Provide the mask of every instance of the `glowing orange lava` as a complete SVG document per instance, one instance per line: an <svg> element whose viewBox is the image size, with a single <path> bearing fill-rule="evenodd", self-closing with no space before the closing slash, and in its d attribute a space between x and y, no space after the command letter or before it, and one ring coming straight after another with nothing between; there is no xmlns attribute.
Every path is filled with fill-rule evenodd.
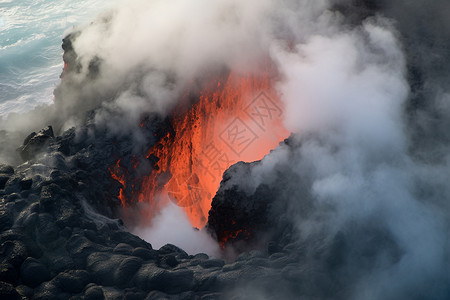
<svg viewBox="0 0 450 300"><path fill-rule="evenodd" d="M219 244L222 249L225 249L225 246L227 242L231 239L234 239L240 236L244 239L248 239L251 235L248 231L240 229L241 230L233 231L225 231L221 232L221 235L217 237Z"/></svg>
<svg viewBox="0 0 450 300"><path fill-rule="evenodd" d="M123 206L127 205L126 204L126 198L124 194L124 190L126 187L126 176L127 172L124 168L120 166L120 160L121 162L120 158L115 165L109 169L112 178L116 180L121 183L123 187L120 188L119 194L119 198Z"/></svg>
<svg viewBox="0 0 450 300"><path fill-rule="evenodd" d="M201 229L206 223L212 199L219 187L223 172L233 164L239 161L252 161L259 160L288 136L288 132L282 125L282 107L273 87L269 69L261 74L243 75L231 72L226 79L216 81L213 88L207 88L201 92L199 101L191 105L181 104L176 108L172 120L173 129L164 138L148 151L148 156L153 155L159 158L156 169L143 180L143 188L139 196L139 201L154 205L158 194L166 195L178 205L184 208L193 226Z"/></svg>

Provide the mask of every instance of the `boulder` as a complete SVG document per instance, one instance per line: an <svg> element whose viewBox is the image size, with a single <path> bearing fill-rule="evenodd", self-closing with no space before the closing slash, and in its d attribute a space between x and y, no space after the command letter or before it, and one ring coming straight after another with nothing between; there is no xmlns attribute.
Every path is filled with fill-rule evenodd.
<svg viewBox="0 0 450 300"><path fill-rule="evenodd" d="M25 285L20 285L16 287L16 290L22 298L23 299L31 299L32 295L33 297L34 290L31 288Z"/></svg>
<svg viewBox="0 0 450 300"><path fill-rule="evenodd" d="M3 263L11 264L15 267L19 267L25 260L28 256L29 252L25 245L22 241L18 240L16 236L11 236L7 241L3 242L0 246L0 257Z"/></svg>
<svg viewBox="0 0 450 300"><path fill-rule="evenodd" d="M136 285L145 291L158 290L170 294L178 294L187 291L192 290L195 284L194 275L193 270L183 269L172 271L162 269L152 264L144 264L136 275L135 280Z"/></svg>
<svg viewBox="0 0 450 300"><path fill-rule="evenodd" d="M34 181L30 178L25 178L21 180L20 179L19 185L21 190L30 190L32 186L33 182Z"/></svg>
<svg viewBox="0 0 450 300"><path fill-rule="evenodd" d="M147 294L141 290L140 290L136 288L128 288L124 290L124 295L123 300L140 300L145 299L145 298Z"/></svg>
<svg viewBox="0 0 450 300"><path fill-rule="evenodd" d="M4 263L0 264L0 281L6 282L8 283L15 284L17 281L19 277L19 273L17 269L12 265L8 263Z"/></svg>
<svg viewBox="0 0 450 300"><path fill-rule="evenodd" d="M107 253L97 252L90 254L87 258L86 263L86 267L88 271L92 274L93 281L98 284L109 286L113 286L115 282L116 274L116 270L127 257L123 255L113 255L111 250ZM130 261L128 264L122 265L122 269L117 275L123 275L118 278L124 281L123 274L125 273L131 273L134 269L136 264L138 264L138 261Z"/></svg>
<svg viewBox="0 0 450 300"><path fill-rule="evenodd" d="M39 204L41 209L46 212L53 213L58 209L60 204L61 198L65 196L65 191L61 189L57 184L51 183L51 184L44 186L41 190Z"/></svg>
<svg viewBox="0 0 450 300"><path fill-rule="evenodd" d="M167 254L169 255L164 255L161 260L162 262L171 268L173 268L179 264L178 260L176 259L175 255L171 254Z"/></svg>
<svg viewBox="0 0 450 300"><path fill-rule="evenodd" d="M198 283L196 288L200 291L212 291L216 290L220 288L217 284L217 276L219 272L217 271L210 271L206 272L196 272L195 275L195 279Z"/></svg>
<svg viewBox="0 0 450 300"><path fill-rule="evenodd" d="M146 260L157 259L158 255L158 254L156 251L147 249L142 247L137 247L132 251L131 255L141 258L144 260Z"/></svg>
<svg viewBox="0 0 450 300"><path fill-rule="evenodd" d="M98 252L110 250L110 248L94 243L85 237L79 234L74 234L66 243L66 249L71 256L75 259L80 259L82 262L87 257L93 253Z"/></svg>
<svg viewBox="0 0 450 300"><path fill-rule="evenodd" d="M159 291L151 291L147 296L145 299L146 300L169 300L173 298L171 296Z"/></svg>
<svg viewBox="0 0 450 300"><path fill-rule="evenodd" d="M219 189L213 198L206 228L223 245L232 244L236 248L240 248L242 243L236 244L236 242L245 241L249 242L258 240L258 233L263 231L265 236L269 230L274 227L274 219L269 217L270 207L275 198L275 191L269 186L262 184L258 186L253 194L248 195L245 189L233 183L234 177L247 177L253 167L260 162L248 163L240 162L230 167L224 174L222 182Z"/></svg>
<svg viewBox="0 0 450 300"><path fill-rule="evenodd" d="M61 291L54 280L46 282L45 282L40 285L36 288L34 290L32 298L34 300L57 300L68 299L70 296L70 294L65 292Z"/></svg>
<svg viewBox="0 0 450 300"><path fill-rule="evenodd" d="M70 271L63 272L57 275L54 279L56 284L62 291L72 293L81 293L84 288L91 280L90 274L84 270L68 270Z"/></svg>
<svg viewBox="0 0 450 300"><path fill-rule="evenodd" d="M9 165L1 164L0 165L0 174L3 175L8 175L10 176L14 174L15 172L13 167Z"/></svg>
<svg viewBox="0 0 450 300"><path fill-rule="evenodd" d="M59 237L59 232L60 230L56 224L54 218L49 213L38 214L38 230L39 234L38 237L38 241L44 245L54 241Z"/></svg>
<svg viewBox="0 0 450 300"><path fill-rule="evenodd" d="M123 243L119 243L113 250L113 252L120 254L123 254L130 255L133 251L134 250L133 247L127 244Z"/></svg>
<svg viewBox="0 0 450 300"><path fill-rule="evenodd" d="M219 259L208 259L210 260L205 260L200 262L200 266L206 269L211 268L222 268L225 264L225 262L223 260Z"/></svg>
<svg viewBox="0 0 450 300"><path fill-rule="evenodd" d="M31 287L35 287L42 283L42 282L46 281L50 279L50 273L47 267L43 264L34 258L28 257L21 266L20 270L21 278L25 284Z"/></svg>
<svg viewBox="0 0 450 300"><path fill-rule="evenodd" d="M54 139L53 129L50 125L36 133L34 132L27 136L22 146L18 150L23 160L27 161L35 157L35 155L42 151L48 144L50 140Z"/></svg>
<svg viewBox="0 0 450 300"><path fill-rule="evenodd" d="M158 250L160 254L172 254L180 258L187 258L189 257L185 251L174 245L170 244L166 244Z"/></svg>
<svg viewBox="0 0 450 300"><path fill-rule="evenodd" d="M121 262L115 271L115 272L114 276L116 285L121 286L126 286L126 285L133 277L140 268L142 265L143 260L136 257L127 257Z"/></svg>
<svg viewBox="0 0 450 300"><path fill-rule="evenodd" d="M112 240L118 243L124 243L129 245L133 247L133 248L140 247L146 248L150 250L152 249L151 245L140 238L126 231L119 231L121 230L112 232L111 237L110 235L111 240Z"/></svg>
<svg viewBox="0 0 450 300"><path fill-rule="evenodd" d="M84 292L84 299L87 300L101 300L105 299L103 291L101 287L94 284L87 286L86 290Z"/></svg>
<svg viewBox="0 0 450 300"><path fill-rule="evenodd" d="M0 231L4 231L10 228L14 223L13 214L9 211L5 209L0 209Z"/></svg>
<svg viewBox="0 0 450 300"><path fill-rule="evenodd" d="M0 174L0 190L5 188L6 184L10 178L11 177L10 175Z"/></svg>
<svg viewBox="0 0 450 300"><path fill-rule="evenodd" d="M18 300L20 299L19 295L12 285L8 283L1 281L0 282L0 299L5 300Z"/></svg>

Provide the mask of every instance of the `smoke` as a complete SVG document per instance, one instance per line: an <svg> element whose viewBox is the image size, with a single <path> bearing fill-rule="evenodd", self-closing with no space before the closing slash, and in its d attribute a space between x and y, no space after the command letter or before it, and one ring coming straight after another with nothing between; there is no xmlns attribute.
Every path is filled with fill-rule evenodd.
<svg viewBox="0 0 450 300"><path fill-rule="evenodd" d="M376 5L369 1L278 1L198 0L150 1L137 0L118 3L90 24L73 31L73 47L78 56L77 71L70 74L61 85L61 96L55 106L55 114L45 119L60 123L60 130L85 122L87 111L93 111L92 122L118 136L132 135L137 144L145 139L134 128L145 114L156 113L165 116L192 86L201 87L201 81L225 69L243 72L257 70L260 61L268 56L274 61L281 77L277 86L285 107L285 125L293 134L291 144L280 146L255 167L246 181L234 177L228 183L253 192L259 185L280 186L277 198L290 209L284 213L296 225L300 241L316 239L326 247L343 239L349 247L338 273L340 281L350 299L442 299L448 296L449 212L450 189L447 182L450 175L449 135L450 93L448 79L449 48L448 4L444 1L408 3L400 0ZM135 231L156 247L171 241L192 253L199 251L214 255L217 250L202 233L193 231L178 207L169 206L155 219L153 227ZM379 245L366 240L373 232L384 237ZM366 260L360 252L368 248L380 248ZM304 263L314 268L316 262L311 254ZM305 202L311 204L311 210L302 211ZM283 174L294 175L283 179Z"/></svg>
<svg viewBox="0 0 450 300"><path fill-rule="evenodd" d="M54 110L51 106L44 105L36 108L31 111L22 113L10 113L7 118L4 119L0 118L0 162L15 165L20 164L22 161L16 150L23 143L25 138L32 132L36 132L52 123Z"/></svg>
<svg viewBox="0 0 450 300"><path fill-rule="evenodd" d="M197 81L228 68L238 71L243 71L256 68L269 45L263 34L264 29L261 22L269 10L271 1L248 1L244 3L237 1L217 1L213 4L207 1L196 1L178 0L169 2L136 0L131 2L120 1L110 10L99 16L97 20L83 28L73 31L73 47L77 56L77 71L66 80L71 84L63 84L58 113L72 120L65 127L75 124L83 118L82 112L98 107L95 118L96 124L103 125L117 132L129 127L110 121L110 115L119 115L129 123L139 123L142 114L156 112L165 116L187 90L192 92ZM82 86L82 90L72 86Z"/></svg>
<svg viewBox="0 0 450 300"><path fill-rule="evenodd" d="M450 226L448 199L450 195L444 183L449 176L448 139L442 130L448 129L448 83L442 80L443 73L429 56L448 57L439 47L450 48L438 37L436 47L416 32L409 32L413 18L420 14L416 5L409 7L400 1L392 5L387 5L386 14L394 16L402 7L415 13L408 18L403 10L400 25L380 15L363 19L357 26L350 26L343 17L324 10L319 18L321 26L300 26L297 30L308 29L296 45L287 50L281 44L271 49L283 78L278 87L286 108L285 124L294 134L289 145L281 146L252 168L251 180L243 182L236 178L227 182L249 192L255 191L260 184L268 184L280 191L275 201L286 203L289 211L275 213L288 216L296 224L300 241L307 249L312 239L335 254L344 251L334 266L321 270L312 254L302 263L328 273L331 279L335 275L345 277L338 280L345 298L358 299L445 299L449 294L448 275L449 251L448 234ZM436 23L435 19L430 28L422 23L421 32L434 34ZM436 12L439 7L437 3L425 11ZM359 7L348 6L356 14ZM449 21L439 19L441 26ZM305 211L308 202L313 208ZM448 5L442 2L442 8L447 9ZM372 240L381 238L375 245ZM397 32L397 27L407 32Z"/></svg>
<svg viewBox="0 0 450 300"><path fill-rule="evenodd" d="M220 251L218 243L204 230L193 229L183 209L170 202L169 204L162 209L157 216L153 218L149 227L137 227L132 232L152 244L153 247L157 249L169 243L173 244L181 248L191 255L194 255L198 253L205 253L213 257L220 257Z"/></svg>

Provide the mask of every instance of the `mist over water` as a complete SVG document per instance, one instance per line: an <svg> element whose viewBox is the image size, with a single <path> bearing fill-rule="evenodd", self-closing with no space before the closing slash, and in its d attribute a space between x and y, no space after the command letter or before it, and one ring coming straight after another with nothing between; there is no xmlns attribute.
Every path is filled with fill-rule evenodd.
<svg viewBox="0 0 450 300"><path fill-rule="evenodd" d="M1 0L0 5L0 118L4 117L13 112L25 112L39 105L52 103L54 89L60 81L59 76L63 68L61 42L65 30L81 23L90 21L94 15L106 7L109 1L101 0L58 1L54 0Z"/></svg>

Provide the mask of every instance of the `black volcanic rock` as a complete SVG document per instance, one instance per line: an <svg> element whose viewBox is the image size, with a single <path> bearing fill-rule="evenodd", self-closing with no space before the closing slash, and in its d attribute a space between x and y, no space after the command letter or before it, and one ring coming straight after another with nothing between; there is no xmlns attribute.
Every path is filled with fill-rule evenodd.
<svg viewBox="0 0 450 300"><path fill-rule="evenodd" d="M89 286L88 286L84 293L84 299L89 300L101 300L105 299L104 296L103 290L98 286L96 285L91 285Z"/></svg>
<svg viewBox="0 0 450 300"><path fill-rule="evenodd" d="M207 259L205 260L200 262L200 266L206 269L213 268L222 268L225 264L226 263L222 260L220 259Z"/></svg>
<svg viewBox="0 0 450 300"><path fill-rule="evenodd" d="M113 250L113 252L120 254L122 254L131 255L131 254L133 251L133 247L127 244L123 243L119 243Z"/></svg>
<svg viewBox="0 0 450 300"><path fill-rule="evenodd" d="M10 176L14 174L14 168L11 166L3 164L0 164L0 174L5 175L10 175Z"/></svg>
<svg viewBox="0 0 450 300"><path fill-rule="evenodd" d="M343 224L328 236L314 226L328 216L333 215L333 207L315 207L310 200L311 183L299 175L289 173L289 166L281 165L271 171L272 184L263 183L248 187L249 176L259 163L237 163L225 173L223 182L213 201L208 228L223 244L225 253L236 251L223 260L203 254L190 255L175 245L166 245L157 250L140 238L130 233L120 220L121 203L118 197L122 184L111 178L110 169L121 158L121 165L129 169L135 155L141 163L140 167L129 175L136 183L136 190L140 188L139 178L150 173L157 160L154 156L146 157L147 150L171 128L158 116L146 116L141 129L149 142L136 151L131 132L119 137L94 124L95 111L91 111L86 115L84 124L55 136L50 128L28 135L19 151L25 163L16 166L0 165L0 299L250 299L350 299L355 286L360 287L362 270L375 277L378 263L382 267L401 264L404 253L393 233L374 221L360 220ZM426 63L430 58L438 68L449 52L447 47L439 47L437 55L424 55L415 51L415 43L406 43L406 50L413 66L408 66L415 100L410 106L427 106L423 92L427 86L426 73L416 67L416 62ZM81 64L72 46L72 42L78 32L63 39L64 59L68 66L62 75L64 81L55 91L55 104L60 110L65 91L82 90L85 82L71 87L70 75L81 71ZM333 1L335 10L347 16L351 24L360 24L366 16L375 16L384 2L352 0L348 1ZM448 137L447 126L440 126L438 113L429 140L441 136ZM94 58L89 64L89 80L94 79L101 69L101 59ZM300 231L297 224L302 221L310 222L306 230ZM311 214L319 209L327 214L310 219ZM411 299L427 298L410 290ZM95 99L88 99L100 104L102 95L94 95ZM434 40L427 34L420 34L422 39ZM128 199L132 191L129 185L125 190ZM442 299L448 298L448 289L442 292ZM443 35L438 38L447 41L442 45L448 45L448 39ZM403 29L411 24L400 23ZM72 114L73 107L68 103L68 109ZM349 3L359 8L357 12ZM433 143L421 143L427 147ZM310 234L311 228L318 231ZM446 68L441 71L447 76ZM248 251L255 248L261 251Z"/></svg>
<svg viewBox="0 0 450 300"><path fill-rule="evenodd" d="M0 177L0 189L3 189L5 186L10 177L9 175L1 174Z"/></svg>
<svg viewBox="0 0 450 300"><path fill-rule="evenodd" d="M153 260L157 258L158 256L158 252L153 250L145 249L147 248L138 247L136 248L135 248L131 254L133 256L141 258L145 260Z"/></svg>
<svg viewBox="0 0 450 300"><path fill-rule="evenodd" d="M10 264L17 268L20 267L23 262L28 256L29 252L24 243L18 239L20 237L11 236L7 237L5 241L0 244L0 256L2 259L2 263L6 264Z"/></svg>
<svg viewBox="0 0 450 300"><path fill-rule="evenodd" d="M23 190L27 190L31 189L33 181L31 178L25 178L27 179L22 179L19 183L20 189Z"/></svg>
<svg viewBox="0 0 450 300"><path fill-rule="evenodd" d="M172 268L176 267L179 263L177 259L174 255L170 254L166 255L165 254L161 260L162 263L167 265L168 266Z"/></svg>
<svg viewBox="0 0 450 300"><path fill-rule="evenodd" d="M0 282L0 299L5 300L16 300L20 299L19 295L15 289L14 286L8 283L1 281Z"/></svg>
<svg viewBox="0 0 450 300"><path fill-rule="evenodd" d="M115 283L116 282L118 286L125 286L133 277L140 268L142 266L143 260L136 257L125 257L127 258L123 259L117 268L114 275L115 279Z"/></svg>
<svg viewBox="0 0 450 300"><path fill-rule="evenodd" d="M249 176L250 169L259 164L259 162L249 163L240 162L230 167L225 173L219 189L212 201L208 219L207 228L217 239L223 245L232 244L238 250L246 250L266 244L266 239L279 239L286 235L283 231L286 225L278 219L284 203L279 199L280 191L278 190L283 189L282 181L276 187L270 187L264 184L259 185L254 192L249 193L245 190L249 187L244 185L240 186L238 181L233 183L232 178L245 178ZM271 247L275 250L276 244L272 241Z"/></svg>
<svg viewBox="0 0 450 300"><path fill-rule="evenodd" d="M46 266L39 261L33 258L29 257L23 262L20 271L22 280L26 284L31 287L36 287L41 283L50 279L50 272Z"/></svg>
<svg viewBox="0 0 450 300"><path fill-rule="evenodd" d="M17 269L12 265L7 263L2 263L4 264L0 264L0 281L1 281L13 284L16 283L20 275Z"/></svg>
<svg viewBox="0 0 450 300"><path fill-rule="evenodd" d="M204 254L190 255L175 245L168 244L157 250L140 238L126 231L114 208L117 203L109 201L115 194L107 194L114 182L109 173L109 167L117 161L107 149L120 152L128 147L116 143L116 148L103 147L109 140L98 138L83 146L74 141L76 135L68 134L62 138L56 137L50 141L48 147L27 162L15 168L4 167L4 176L8 178L0 198L0 223L2 230L0 237L0 280L10 283L15 291L28 298L41 299L102 299L152 299L160 297L183 299L217 298L223 288L222 283L233 285L251 278L263 267L270 268L269 256L241 256L242 261L228 264L221 259L211 258ZM59 152L59 141L68 144L66 155ZM265 206L255 206L256 211L264 211ZM277 277L277 268L267 272ZM245 216L253 220L252 209Z"/></svg>
<svg viewBox="0 0 450 300"><path fill-rule="evenodd" d="M6 209L2 209L1 211L0 209L0 230L5 230L10 229L14 222L14 218L13 215L10 211Z"/></svg>
<svg viewBox="0 0 450 300"><path fill-rule="evenodd" d="M90 274L84 270L68 270L70 271L63 272L59 274L53 279L58 287L64 292L73 293L80 293L84 288L91 280Z"/></svg>
<svg viewBox="0 0 450 300"><path fill-rule="evenodd" d="M89 255L103 251L108 251L110 248L95 243L91 241L82 235L78 234L74 234L66 243L66 249L72 258L76 259L82 262L84 262Z"/></svg>
<svg viewBox="0 0 450 300"><path fill-rule="evenodd" d="M87 264L86 266L87 270L93 274L94 281L98 284L104 285L111 286L116 284L115 280L116 278L115 274L116 270L122 263L127 257L123 255L112 255L109 253L95 252L87 257ZM129 265L130 268L126 270L122 267L122 271L124 272L128 271L133 268ZM117 275L118 279L123 280L123 277Z"/></svg>
<svg viewBox="0 0 450 300"><path fill-rule="evenodd" d="M65 293L58 287L56 282L53 280L42 283L41 285L34 289L32 299L43 299L41 300L48 299L66 299L68 298L70 294L69 293Z"/></svg>
<svg viewBox="0 0 450 300"><path fill-rule="evenodd" d="M14 168L11 166L3 164L0 164L0 190L4 189L8 181L14 173Z"/></svg>
<svg viewBox="0 0 450 300"><path fill-rule="evenodd" d="M159 249L159 252L162 254L172 254L178 256L184 257L188 257L187 253L183 250L176 246L171 244L167 244L165 245Z"/></svg>
<svg viewBox="0 0 450 300"><path fill-rule="evenodd" d="M171 294L177 294L194 289L194 274L192 270L185 269L172 271L163 269L160 268L151 264L147 264L142 267L139 271L136 276L136 282L141 289L148 291L157 290Z"/></svg>
<svg viewBox="0 0 450 300"><path fill-rule="evenodd" d="M51 140L55 137L51 125L39 131L37 134L35 132L31 133L24 141L23 145L18 149L21 156L24 160L28 160L34 157L38 153L45 149L49 142Z"/></svg>

